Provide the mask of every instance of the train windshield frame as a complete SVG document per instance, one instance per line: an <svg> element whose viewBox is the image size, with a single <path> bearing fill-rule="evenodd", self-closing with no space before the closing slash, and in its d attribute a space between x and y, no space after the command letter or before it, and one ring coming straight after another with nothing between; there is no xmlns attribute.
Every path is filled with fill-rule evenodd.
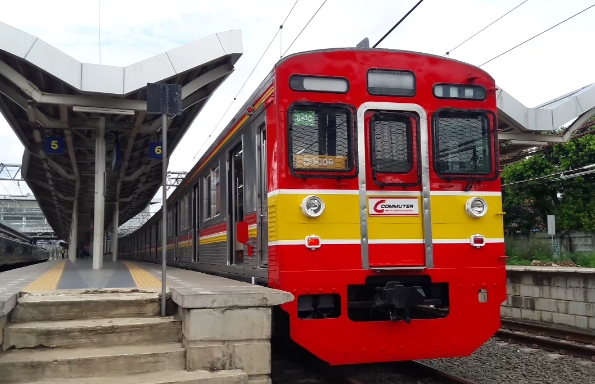
<svg viewBox="0 0 595 384"><path fill-rule="evenodd" d="M291 105L287 114L288 162L291 173L297 177L307 177L332 178L353 177L356 166L355 161L355 108L346 104L335 104L303 102L298 102Z"/></svg>
<svg viewBox="0 0 595 384"><path fill-rule="evenodd" d="M497 151L494 144L497 140L495 130L495 115L489 110L441 109L435 112L432 118L432 133L433 167L438 176L444 179L458 179L491 180L497 177L496 166Z"/></svg>

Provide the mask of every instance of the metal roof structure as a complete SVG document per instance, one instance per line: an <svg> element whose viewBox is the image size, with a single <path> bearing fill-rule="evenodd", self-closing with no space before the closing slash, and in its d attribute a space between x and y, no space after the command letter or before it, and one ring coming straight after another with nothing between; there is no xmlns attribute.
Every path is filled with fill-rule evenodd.
<svg viewBox="0 0 595 384"><path fill-rule="evenodd" d="M237 30L217 33L127 67L121 67L81 63L36 37L0 22L0 111L25 147L21 174L38 201L41 209L58 237L67 240L71 230L73 211L78 211L78 239L89 242L94 212L96 156L99 148L106 151L104 230L113 222L113 212L119 207L118 222L123 223L143 211L159 188L161 180L161 160L149 159L149 142L161 140L161 117L146 113L146 83L166 83L182 85L183 114L168 119L168 152L169 156L212 94L232 72L235 64L243 53L241 32ZM59 137L64 147L62 153L51 155L46 146L47 138ZM106 139L102 148L97 139L99 124L104 124Z"/></svg>
<svg viewBox="0 0 595 384"><path fill-rule="evenodd" d="M564 95L533 108L528 108L502 89L497 90L497 96L500 150L500 163L504 165L519 161L529 155L537 153L554 144L566 142L595 126L595 84L591 84Z"/></svg>

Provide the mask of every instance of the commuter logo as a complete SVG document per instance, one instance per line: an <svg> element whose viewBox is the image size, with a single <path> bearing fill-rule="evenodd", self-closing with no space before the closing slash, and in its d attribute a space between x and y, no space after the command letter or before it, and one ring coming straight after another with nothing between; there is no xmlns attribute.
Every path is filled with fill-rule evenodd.
<svg viewBox="0 0 595 384"><path fill-rule="evenodd" d="M417 198L369 198L369 216L415 216L419 215L419 204Z"/></svg>

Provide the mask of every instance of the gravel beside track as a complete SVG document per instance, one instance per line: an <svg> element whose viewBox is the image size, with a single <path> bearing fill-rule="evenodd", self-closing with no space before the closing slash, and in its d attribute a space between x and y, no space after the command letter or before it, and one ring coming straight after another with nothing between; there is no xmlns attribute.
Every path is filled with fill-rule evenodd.
<svg viewBox="0 0 595 384"><path fill-rule="evenodd" d="M464 358L425 360L423 363L438 369L467 378L481 384L499 384L508 383L537 384L557 384L561 383L584 384L591 384L595 382L595 363L583 359L555 354L542 350L523 347L515 344L511 344L492 338L471 356Z"/></svg>

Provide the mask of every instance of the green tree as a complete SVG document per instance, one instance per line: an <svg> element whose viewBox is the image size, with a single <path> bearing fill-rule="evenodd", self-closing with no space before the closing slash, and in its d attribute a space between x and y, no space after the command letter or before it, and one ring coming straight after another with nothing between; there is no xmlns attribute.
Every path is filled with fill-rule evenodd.
<svg viewBox="0 0 595 384"><path fill-rule="evenodd" d="M556 226L560 231L577 230L595 230L595 173L569 178L555 177L516 184L503 187L503 203L506 214L505 219L505 227L509 234L517 232L526 233L535 228L543 228L548 214L556 214ZM526 180L559 172L577 169L588 165L595 164L595 136L587 135L563 144L556 144L547 152L535 155L525 160L506 167L502 174L502 183L506 184Z"/></svg>

